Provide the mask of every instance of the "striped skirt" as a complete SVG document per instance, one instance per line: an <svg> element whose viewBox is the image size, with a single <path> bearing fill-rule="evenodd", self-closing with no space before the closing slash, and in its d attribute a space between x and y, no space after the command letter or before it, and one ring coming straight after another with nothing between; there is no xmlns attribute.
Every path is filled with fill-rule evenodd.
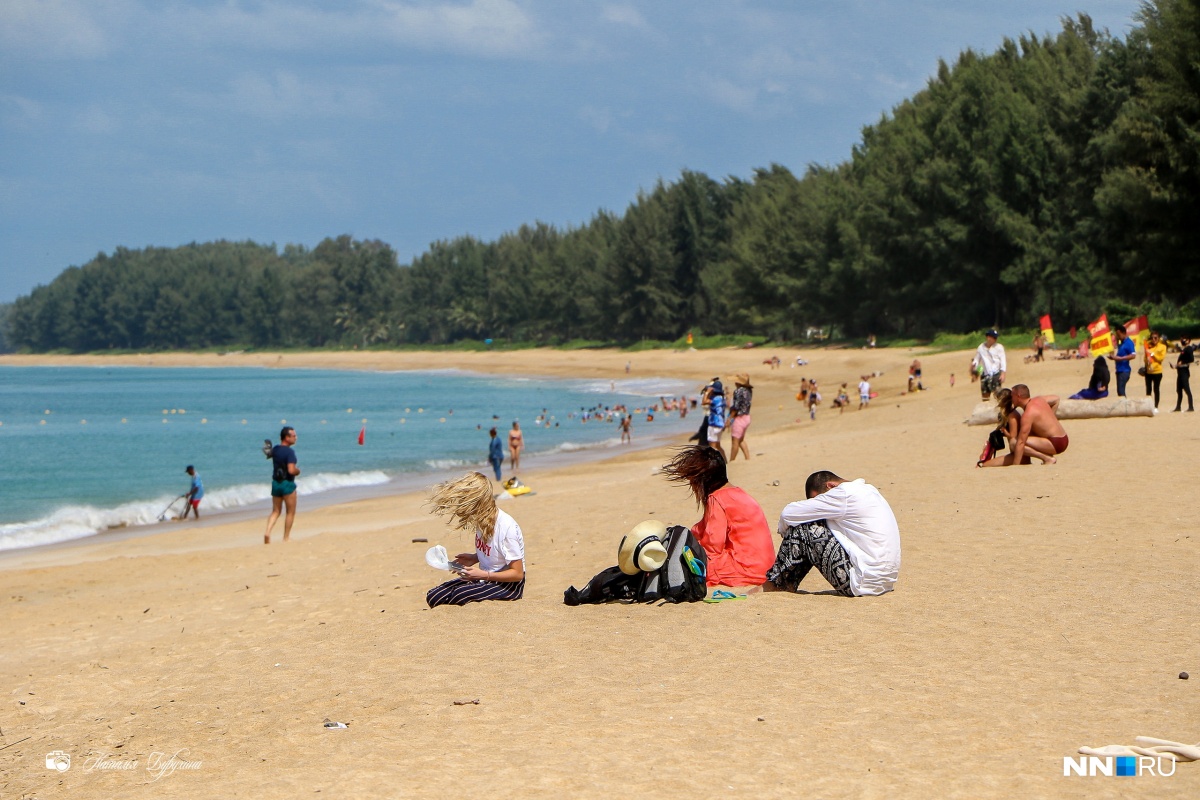
<svg viewBox="0 0 1200 800"><path fill-rule="evenodd" d="M512 582L478 581L456 578L431 589L427 592L427 602L430 608L442 605L465 605L469 603L491 600L509 601L521 599L526 581Z"/></svg>

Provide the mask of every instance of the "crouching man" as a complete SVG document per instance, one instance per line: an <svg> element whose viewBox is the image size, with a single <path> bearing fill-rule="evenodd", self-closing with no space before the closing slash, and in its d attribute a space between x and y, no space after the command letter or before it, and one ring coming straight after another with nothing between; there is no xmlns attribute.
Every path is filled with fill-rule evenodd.
<svg viewBox="0 0 1200 800"><path fill-rule="evenodd" d="M806 480L806 500L790 503L783 510L777 527L782 539L774 565L767 573L763 591L797 591L800 583L814 566L838 594L845 596L880 595L893 590L902 557L897 520L888 503L875 487L860 479L848 481L829 471L817 471Z"/></svg>

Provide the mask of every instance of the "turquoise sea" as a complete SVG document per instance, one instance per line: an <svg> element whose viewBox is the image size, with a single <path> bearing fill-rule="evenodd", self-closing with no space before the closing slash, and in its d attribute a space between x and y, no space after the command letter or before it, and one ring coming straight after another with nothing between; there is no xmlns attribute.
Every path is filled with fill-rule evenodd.
<svg viewBox="0 0 1200 800"><path fill-rule="evenodd" d="M458 372L375 372L238 368L0 367L0 551L84 538L109 529L157 525L160 513L190 485L184 467L194 464L207 490L200 510L207 516L267 504L270 468L261 451L264 438L276 441L283 423L297 428L297 453L302 470L299 495L384 494L422 486L453 471L475 468L485 471L489 428L495 426L503 439L514 420L519 420L527 442L522 469L592 454L619 446L617 423L593 415L620 404L636 411L634 431L638 443L688 432L700 419L661 413L647 423L645 409L663 397L679 395L694 388L672 380L565 381L500 377Z"/></svg>

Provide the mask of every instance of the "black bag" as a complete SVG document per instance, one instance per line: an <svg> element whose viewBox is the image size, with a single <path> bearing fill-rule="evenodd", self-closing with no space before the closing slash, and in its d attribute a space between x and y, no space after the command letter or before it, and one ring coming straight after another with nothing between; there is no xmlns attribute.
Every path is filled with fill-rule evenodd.
<svg viewBox="0 0 1200 800"><path fill-rule="evenodd" d="M654 603L659 601L676 603L701 601L707 596L706 572L707 568L707 556L688 527L682 526L670 526L662 540L668 554L663 566L653 572L627 575L614 566L604 570L589 581L581 591L572 586L564 592L564 604L571 606L619 601Z"/></svg>
<svg viewBox="0 0 1200 800"><path fill-rule="evenodd" d="M988 441L991 446L994 453L998 453L1004 449L1007 443L1004 435L1002 431L998 429L993 429L989 435Z"/></svg>
<svg viewBox="0 0 1200 800"><path fill-rule="evenodd" d="M564 592L564 603L569 606L577 606L581 604L598 604L614 601L635 601L642 581L642 574L629 576L622 572L616 565L603 571L590 580L581 591L572 586Z"/></svg>
<svg viewBox="0 0 1200 800"><path fill-rule="evenodd" d="M1138 368L1137 373L1140 376L1146 376L1147 374L1146 368L1144 366Z"/></svg>

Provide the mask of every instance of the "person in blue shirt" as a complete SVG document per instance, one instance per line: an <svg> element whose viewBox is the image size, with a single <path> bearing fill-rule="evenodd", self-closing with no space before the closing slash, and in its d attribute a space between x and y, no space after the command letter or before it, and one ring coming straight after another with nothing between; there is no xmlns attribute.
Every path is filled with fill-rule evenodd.
<svg viewBox="0 0 1200 800"><path fill-rule="evenodd" d="M199 520L199 514L198 509L200 502L204 495L204 489L201 477L196 472L193 465L188 465L184 471L191 477L191 485L188 492L185 495L185 503L184 512L180 519L182 520L187 518L189 511L193 513L196 520Z"/></svg>
<svg viewBox="0 0 1200 800"><path fill-rule="evenodd" d="M1118 396L1126 397L1125 389L1131 374L1131 367L1130 363L1136 356L1136 349L1133 342L1127 335L1125 325L1117 325L1113 326L1114 335L1118 343L1115 352L1108 356L1116 362L1114 369Z"/></svg>
<svg viewBox="0 0 1200 800"><path fill-rule="evenodd" d="M495 479L498 483L501 479L501 470L504 459L503 446L502 442L498 437L497 429L494 427L489 430L490 438L488 460L489 464L494 468Z"/></svg>
<svg viewBox="0 0 1200 800"><path fill-rule="evenodd" d="M708 445L725 455L721 442L721 435L726 425L726 406L723 386L719 377L715 377L706 390L707 398L709 405L707 436Z"/></svg>
<svg viewBox="0 0 1200 800"><path fill-rule="evenodd" d="M264 544L270 544L270 539L273 528L281 512L286 508L283 542L289 541L290 533L295 517L297 500L295 478L301 474L293 447L297 439L296 431L290 426L284 426L280 433L280 443L272 448L271 457L273 464L272 482L271 486L272 510L269 516L264 537Z"/></svg>

